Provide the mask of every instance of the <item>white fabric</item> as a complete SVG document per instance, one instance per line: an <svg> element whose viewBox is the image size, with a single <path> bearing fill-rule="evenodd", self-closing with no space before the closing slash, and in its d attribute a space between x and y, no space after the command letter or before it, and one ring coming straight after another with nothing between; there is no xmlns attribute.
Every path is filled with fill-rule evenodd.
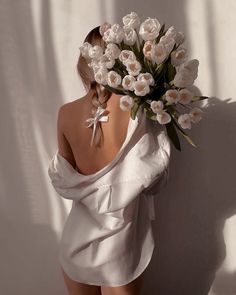
<svg viewBox="0 0 236 295"><path fill-rule="evenodd" d="M83 175L76 171L66 159L59 154L58 149L50 163L48 172L55 190L64 198L73 200L72 207L62 233L59 258L62 266L69 277L76 281L94 285L119 286L129 283L141 274L150 262L154 247L154 243L151 224L151 220L155 218L153 199L166 183L168 177L170 154L170 141L161 126L146 118L142 109L140 107L135 120L130 119L126 138L120 150L114 159L106 167L91 175Z"/></svg>

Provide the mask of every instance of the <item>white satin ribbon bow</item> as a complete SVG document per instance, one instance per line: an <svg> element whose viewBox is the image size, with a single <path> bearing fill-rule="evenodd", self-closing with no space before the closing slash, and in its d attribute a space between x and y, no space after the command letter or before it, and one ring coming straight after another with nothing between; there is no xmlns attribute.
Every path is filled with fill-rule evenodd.
<svg viewBox="0 0 236 295"><path fill-rule="evenodd" d="M90 146L92 146L94 139L97 127L97 123L100 121L101 122L108 122L108 116L102 116L102 115L105 111L105 109L100 106L97 109L95 115L94 113L94 117L88 119L85 121L89 123L86 127L88 128L92 126L93 124L93 129L92 136L90 144Z"/></svg>

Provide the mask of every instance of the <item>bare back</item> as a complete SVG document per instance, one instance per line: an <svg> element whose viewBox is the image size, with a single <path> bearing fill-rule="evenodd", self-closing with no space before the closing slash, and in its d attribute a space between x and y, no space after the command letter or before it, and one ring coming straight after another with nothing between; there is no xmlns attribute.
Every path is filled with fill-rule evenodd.
<svg viewBox="0 0 236 295"><path fill-rule="evenodd" d="M92 116L91 112L92 106L91 98L87 96L84 97L71 102L64 105L64 110L62 115L63 125L63 133L70 147L71 153L74 155L67 156L73 160L72 165L82 174L87 175L92 174L102 169L112 161L120 149L127 135L127 129L130 118L130 113L122 111L119 106L120 96L113 94L108 101L106 110L108 111L109 121L101 123L101 126L103 134L103 141L100 147L90 146L90 142L92 134L92 128L85 128L85 121Z"/></svg>

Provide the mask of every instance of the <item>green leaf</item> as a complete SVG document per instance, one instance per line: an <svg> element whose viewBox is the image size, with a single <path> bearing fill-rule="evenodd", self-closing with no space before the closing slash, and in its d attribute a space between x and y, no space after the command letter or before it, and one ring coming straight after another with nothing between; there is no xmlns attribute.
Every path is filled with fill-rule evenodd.
<svg viewBox="0 0 236 295"><path fill-rule="evenodd" d="M161 76L165 73L165 67L166 67L165 63L163 63L158 66L156 68L154 72L154 78L155 82L159 80Z"/></svg>
<svg viewBox="0 0 236 295"><path fill-rule="evenodd" d="M156 44L159 43L159 42L161 38L165 33L165 25L164 23L161 27L161 29L160 29L158 37L155 39L155 42Z"/></svg>
<svg viewBox="0 0 236 295"><path fill-rule="evenodd" d="M140 104L136 102L135 101L134 105L131 110L131 118L134 120L136 116L138 110L140 106Z"/></svg>
<svg viewBox="0 0 236 295"><path fill-rule="evenodd" d="M161 86L157 86L154 88L152 88L152 89L148 95L148 97L152 100L160 100L162 96L163 96L166 91L165 87L163 85Z"/></svg>
<svg viewBox="0 0 236 295"><path fill-rule="evenodd" d="M166 103L165 104L165 105L168 111L172 116L172 117L176 118L174 117L178 117L179 112L175 106L173 106L173 104L168 102Z"/></svg>
<svg viewBox="0 0 236 295"><path fill-rule="evenodd" d="M165 124L165 125L167 132L168 135L173 144L177 150L181 151L180 143L178 135L176 130L175 129L174 124L173 126L172 122L167 123L169 124Z"/></svg>
<svg viewBox="0 0 236 295"><path fill-rule="evenodd" d="M208 99L210 98L206 96L194 96L191 101L192 102L203 100Z"/></svg>
<svg viewBox="0 0 236 295"><path fill-rule="evenodd" d="M176 74L176 69L174 67L171 63L172 62L168 62L167 66L166 77L167 81L169 82L173 80Z"/></svg>
<svg viewBox="0 0 236 295"><path fill-rule="evenodd" d="M113 70L119 73L122 77L128 73L125 67L121 61L117 59L116 58L115 63L111 70Z"/></svg>
<svg viewBox="0 0 236 295"><path fill-rule="evenodd" d="M165 25L164 23L161 27L160 32L159 30L159 35L164 35L165 33Z"/></svg>
<svg viewBox="0 0 236 295"><path fill-rule="evenodd" d="M126 93L125 94L124 90L119 89L111 87L107 85L103 85L104 87L105 88L111 92L112 92L118 95L125 95Z"/></svg>
<svg viewBox="0 0 236 295"><path fill-rule="evenodd" d="M148 103L144 103L143 105L144 107L144 111L147 117L152 120L155 121L157 121L156 116L156 114L151 110L149 105Z"/></svg>

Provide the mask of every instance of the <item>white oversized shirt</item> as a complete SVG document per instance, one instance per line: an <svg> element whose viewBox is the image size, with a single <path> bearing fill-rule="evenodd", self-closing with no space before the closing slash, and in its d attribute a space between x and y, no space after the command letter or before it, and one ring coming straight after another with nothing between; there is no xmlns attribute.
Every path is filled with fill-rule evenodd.
<svg viewBox="0 0 236 295"><path fill-rule="evenodd" d="M61 265L70 278L81 283L102 286L120 286L131 282L143 272L151 260L154 244L151 222L155 217L153 197L158 197L161 188L167 183L171 148L169 139L162 126L148 119L140 107L135 120L130 118L125 141L114 159L107 165L97 172L90 175L84 175L75 170L71 164L57 151L51 160L48 171L52 184L59 195L67 199L73 200L71 209L62 233L59 250L59 258Z"/></svg>

